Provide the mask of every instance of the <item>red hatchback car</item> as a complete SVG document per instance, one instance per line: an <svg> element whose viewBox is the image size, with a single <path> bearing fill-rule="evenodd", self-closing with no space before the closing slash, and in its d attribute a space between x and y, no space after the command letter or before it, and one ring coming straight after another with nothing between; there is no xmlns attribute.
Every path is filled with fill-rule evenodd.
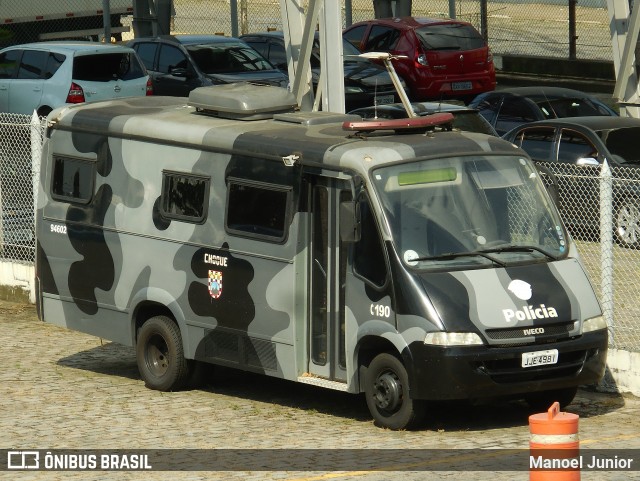
<svg viewBox="0 0 640 481"><path fill-rule="evenodd" d="M451 19L437 19L410 17L367 20L356 23L344 30L343 37L363 52L381 51L408 57L394 60L394 66L397 72L406 82L411 100L417 101L447 98L456 98L467 101L480 93L494 90L496 86L495 71L492 55L487 44L481 35L470 23Z"/></svg>

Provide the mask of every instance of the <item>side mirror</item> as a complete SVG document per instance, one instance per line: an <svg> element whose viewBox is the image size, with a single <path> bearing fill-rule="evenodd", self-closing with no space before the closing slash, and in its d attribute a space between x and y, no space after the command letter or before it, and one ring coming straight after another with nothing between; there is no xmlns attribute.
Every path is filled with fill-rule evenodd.
<svg viewBox="0 0 640 481"><path fill-rule="evenodd" d="M359 203L352 201L344 201L340 203L339 216L339 227L340 239L344 242L358 242L361 236L360 221L360 215Z"/></svg>

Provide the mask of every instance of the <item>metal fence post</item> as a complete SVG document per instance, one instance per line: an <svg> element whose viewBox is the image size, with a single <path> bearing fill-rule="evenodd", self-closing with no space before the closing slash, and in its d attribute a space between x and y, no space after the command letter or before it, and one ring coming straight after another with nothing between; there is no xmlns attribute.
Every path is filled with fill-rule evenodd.
<svg viewBox="0 0 640 481"><path fill-rule="evenodd" d="M613 308L614 310L614 270L613 247L613 187L612 172L606 160L603 163L600 174L600 239L601 261L601 301L604 319L607 323L610 334L610 344L615 346Z"/></svg>
<svg viewBox="0 0 640 481"><path fill-rule="evenodd" d="M39 180L40 168L40 161L42 153L42 123L36 112L34 110L31 120L30 138L31 144L31 161L32 183L34 218L35 219L35 214L37 210L37 204Z"/></svg>
<svg viewBox="0 0 640 481"><path fill-rule="evenodd" d="M577 0L569 0L568 16L569 28L569 59L574 60L576 59L576 47L577 39L576 10Z"/></svg>
<svg viewBox="0 0 640 481"><path fill-rule="evenodd" d="M104 37L104 43L111 43L111 27L110 4L110 0L103 0L103 15Z"/></svg>

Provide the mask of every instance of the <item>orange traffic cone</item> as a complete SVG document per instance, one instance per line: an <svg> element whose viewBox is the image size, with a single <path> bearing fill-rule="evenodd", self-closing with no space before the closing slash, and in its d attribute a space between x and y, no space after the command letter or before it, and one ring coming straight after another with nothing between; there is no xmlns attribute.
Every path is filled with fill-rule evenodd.
<svg viewBox="0 0 640 481"><path fill-rule="evenodd" d="M559 403L555 402L546 413L534 414L529 417L530 436L530 481L580 481L580 471L581 461L579 453L578 424L579 416L571 413L561 412Z"/></svg>

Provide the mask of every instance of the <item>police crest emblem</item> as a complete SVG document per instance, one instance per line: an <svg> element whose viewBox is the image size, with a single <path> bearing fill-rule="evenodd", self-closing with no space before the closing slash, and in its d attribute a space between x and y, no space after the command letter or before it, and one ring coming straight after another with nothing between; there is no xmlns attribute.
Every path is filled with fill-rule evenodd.
<svg viewBox="0 0 640 481"><path fill-rule="evenodd" d="M222 293L222 271L208 270L208 288L210 296L214 299L218 299Z"/></svg>

